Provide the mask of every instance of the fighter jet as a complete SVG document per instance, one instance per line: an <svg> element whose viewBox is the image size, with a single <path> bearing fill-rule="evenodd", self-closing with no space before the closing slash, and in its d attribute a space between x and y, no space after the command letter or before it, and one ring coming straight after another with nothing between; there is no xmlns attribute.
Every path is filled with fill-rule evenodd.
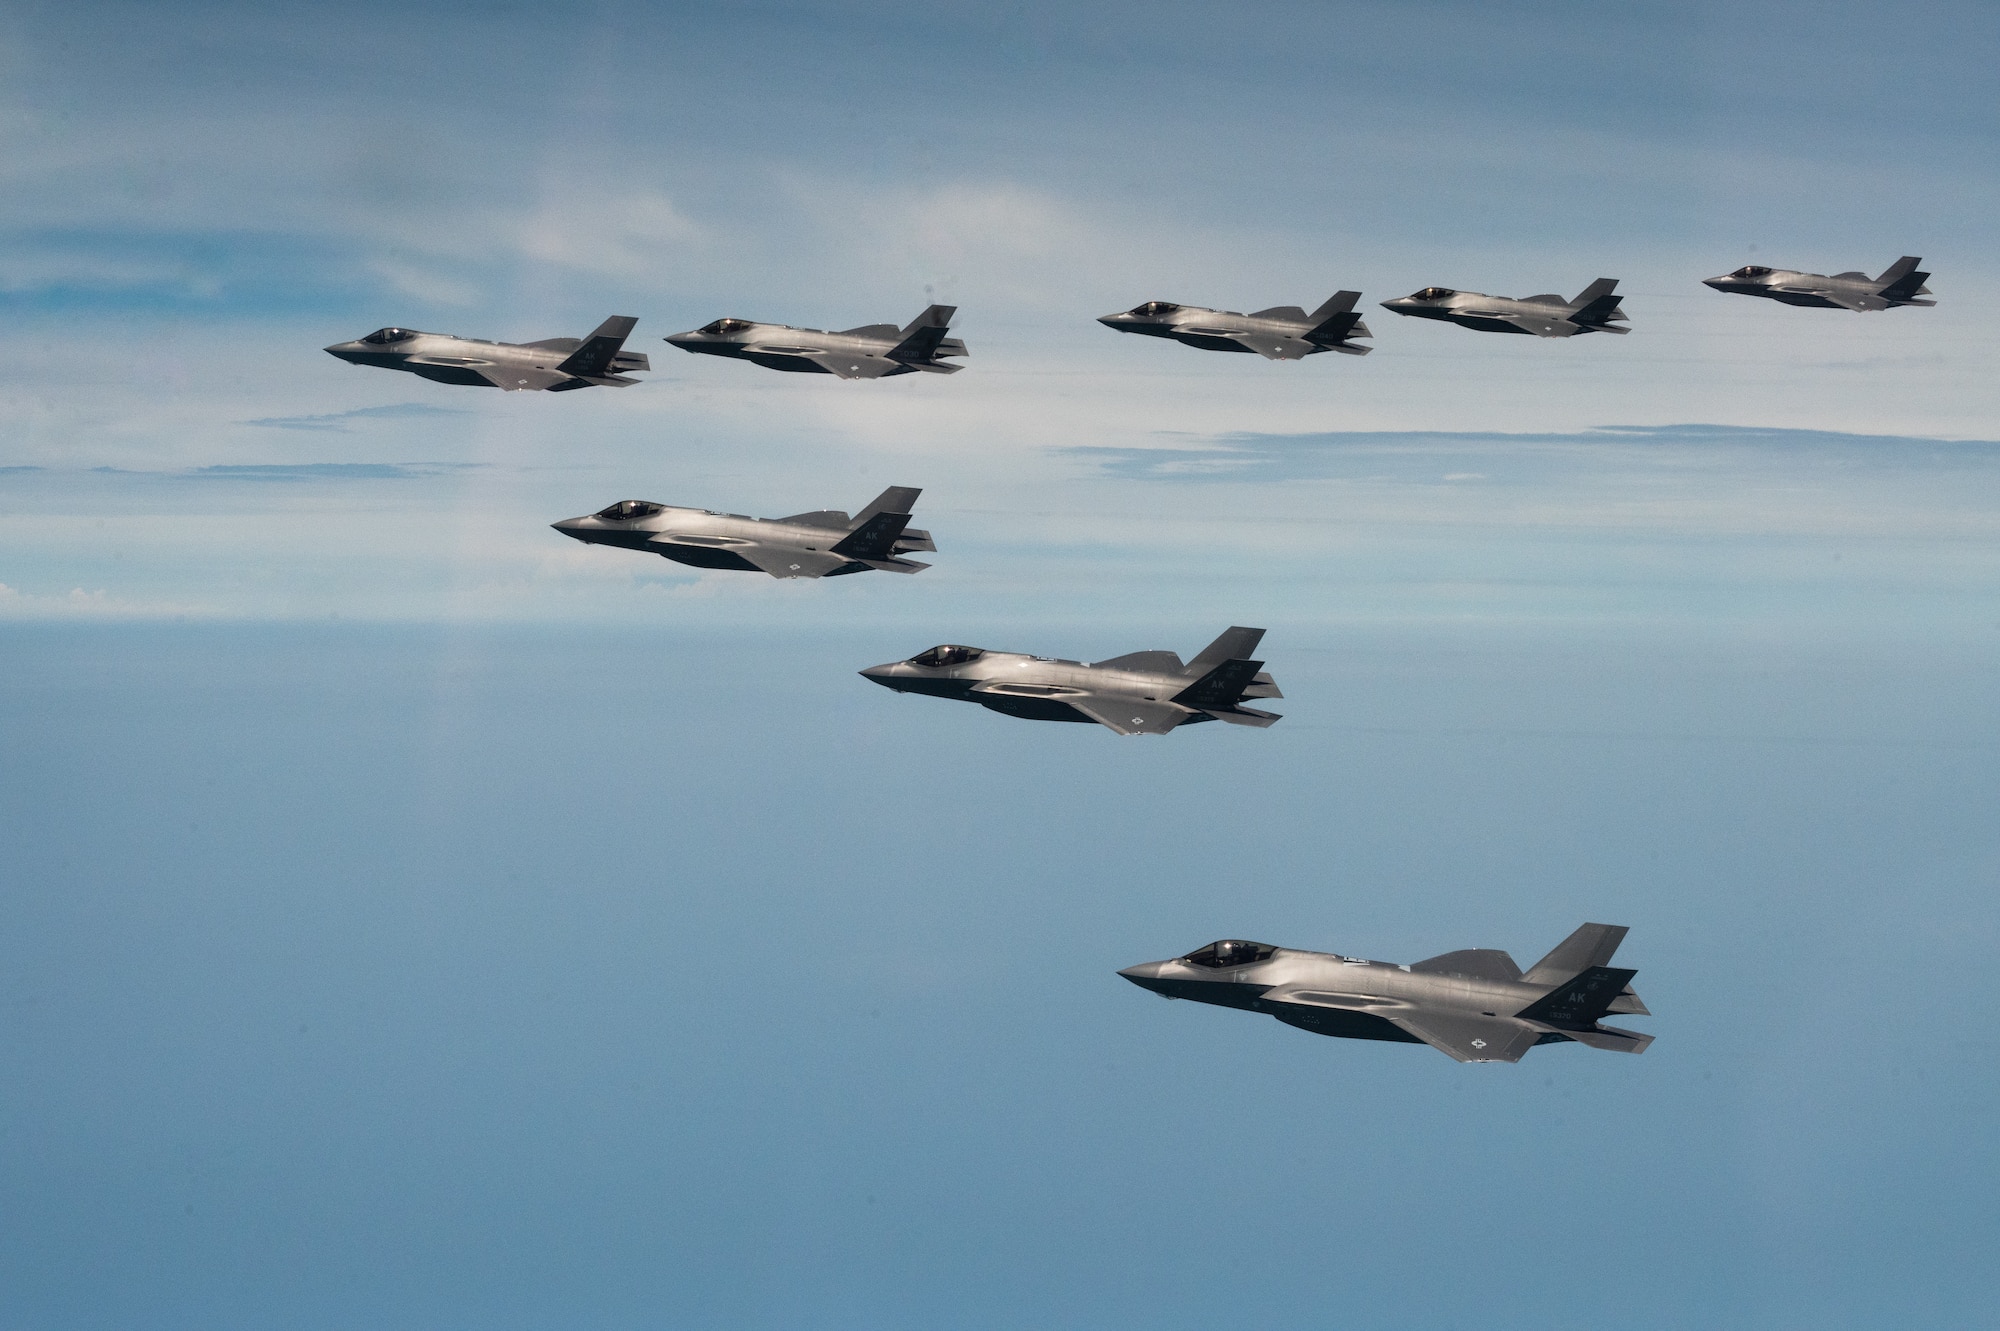
<svg viewBox="0 0 2000 1331"><path fill-rule="evenodd" d="M1099 322L1118 331L1172 339L1193 347L1213 351L1255 353L1274 360L1295 360L1326 351L1363 356L1373 349L1348 339L1373 336L1353 311L1361 293L1342 290L1309 315L1297 306L1274 307L1249 314L1184 306L1154 299L1124 312L1100 317Z"/></svg>
<svg viewBox="0 0 2000 1331"><path fill-rule="evenodd" d="M608 317L587 339L555 338L524 344L510 344L387 326L356 340L324 347L327 352L350 363L407 371L438 382L468 386L497 387L507 391L534 390L567 391L595 386L630 386L638 382L623 373L651 370L648 356L621 350L638 320L629 316Z"/></svg>
<svg viewBox="0 0 2000 1331"><path fill-rule="evenodd" d="M1627 317L1618 309L1622 298L1613 294L1617 279L1597 279L1572 302L1554 294L1535 295L1520 300L1429 286L1409 296L1382 302L1383 306L1401 315L1451 321L1478 331L1527 334L1543 337L1568 337L1588 332L1628 333L1630 329L1615 325Z"/></svg>
<svg viewBox="0 0 2000 1331"><path fill-rule="evenodd" d="M833 374L844 379L871 379L922 371L949 374L964 368L937 358L967 356L964 342L945 336L956 307L933 304L905 328L883 323L832 332L722 317L697 330L668 336L665 340L687 352L738 358L781 371Z"/></svg>
<svg viewBox="0 0 2000 1331"><path fill-rule="evenodd" d="M1230 627L1188 664L1171 651L1142 651L1094 663L992 651L960 645L938 645L907 660L863 669L861 675L893 690L972 701L997 712L1025 719L1099 723L1122 735L1166 733L1177 726L1215 720L1260 727L1272 725L1280 716L1240 706L1241 699L1283 697L1261 661L1249 659L1266 631L1256 628Z"/></svg>
<svg viewBox="0 0 2000 1331"><path fill-rule="evenodd" d="M611 545L651 553L694 567L765 572L776 578L817 578L877 570L912 574L930 566L901 557L908 552L936 550L928 532L908 527L919 488L890 487L852 519L844 511L822 510L776 519L763 519L636 500L620 501L595 514L552 523L554 529L585 543Z"/></svg>
<svg viewBox="0 0 2000 1331"><path fill-rule="evenodd" d="M1137 965L1118 972L1133 983L1162 995L1264 1013L1308 1031L1334 1037L1429 1044L1461 1062L1516 1062L1535 1045L1572 1041L1603 1050L1642 1053L1654 1037L1598 1024L1607 1013L1651 1015L1628 983L1637 972L1608 966L1628 928L1592 923L1581 926L1524 975L1506 951L1482 949L1458 950L1404 966L1334 954L1280 948L1243 940L1219 940L1180 958Z"/></svg>
<svg viewBox="0 0 2000 1331"><path fill-rule="evenodd" d="M1855 271L1826 276L1749 264L1723 276L1703 280L1704 284L1719 291L1763 297L1794 305L1868 312L1903 306L1935 306L1935 301L1916 298L1930 293L1925 283L1931 274L1917 271L1921 258L1905 255L1876 279Z"/></svg>

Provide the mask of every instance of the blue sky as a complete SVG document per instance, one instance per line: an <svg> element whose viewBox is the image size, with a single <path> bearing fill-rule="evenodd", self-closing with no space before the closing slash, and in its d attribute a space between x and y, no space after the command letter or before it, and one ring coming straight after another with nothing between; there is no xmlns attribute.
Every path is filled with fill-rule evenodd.
<svg viewBox="0 0 2000 1331"><path fill-rule="evenodd" d="M4 5L0 47L0 856L0 1327L1201 1326L1223 1317L1742 1327L1976 1323L1994 1239L1993 1077L1977 1035L1994 1017L2000 485L1996 15L1990 5L1527 4L393 6ZM1272 1022L1148 1000L1112 972L1228 934L1402 960L1478 945L1533 958L1584 918L1625 922L1658 1042L1639 1060L1542 1049L1517 1068L1461 1068L1426 1050L1315 1040ZM1263 624L1287 719L1265 733L1206 726L1155 744L885 694L851 672L949 639L1081 657L1197 647L1227 623ZM861 504L888 484L920 485L937 566L920 576L785 585L575 545L547 525L627 496L766 515ZM1376 352L1279 365L1112 334L1093 317L1155 297L1243 310L1442 284L1509 295L1576 290L1618 276L1633 334L1544 344L1370 313ZM577 333L626 313L657 368L632 390L499 395L343 365L318 349L388 323L515 340ZM727 313L823 328L908 318L933 299L959 305L965 372L852 384L682 355L657 339ZM1746 262L1875 271L1921 253L1940 304L1865 317L1724 297L1698 281Z"/></svg>

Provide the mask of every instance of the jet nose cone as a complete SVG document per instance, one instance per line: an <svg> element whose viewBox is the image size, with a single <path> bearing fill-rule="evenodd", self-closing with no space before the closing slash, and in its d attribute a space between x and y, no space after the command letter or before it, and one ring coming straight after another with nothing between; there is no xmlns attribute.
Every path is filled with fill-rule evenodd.
<svg viewBox="0 0 2000 1331"><path fill-rule="evenodd" d="M685 332L666 336L663 340L672 345L682 348L687 348L704 340L701 334L697 332Z"/></svg>
<svg viewBox="0 0 2000 1331"><path fill-rule="evenodd" d="M1104 316L1100 316L1097 321L1101 324L1112 327L1116 327L1126 321L1127 316L1122 312Z"/></svg>
<svg viewBox="0 0 2000 1331"><path fill-rule="evenodd" d="M1161 962L1143 963L1122 969L1117 973L1132 982L1148 988L1154 987L1152 982L1159 980L1165 963Z"/></svg>
<svg viewBox="0 0 2000 1331"><path fill-rule="evenodd" d="M1716 289L1721 289L1725 284L1727 278L1719 277L1703 279L1703 285Z"/></svg>
<svg viewBox="0 0 2000 1331"><path fill-rule="evenodd" d="M361 350L359 344L353 341L349 341L326 346L323 350L338 358L351 361Z"/></svg>
<svg viewBox="0 0 2000 1331"><path fill-rule="evenodd" d="M574 539L587 542L591 519L587 517L578 517L564 520L551 524L552 528Z"/></svg>
<svg viewBox="0 0 2000 1331"><path fill-rule="evenodd" d="M886 663L864 669L859 672L863 677L886 687L896 688L895 678L901 663Z"/></svg>

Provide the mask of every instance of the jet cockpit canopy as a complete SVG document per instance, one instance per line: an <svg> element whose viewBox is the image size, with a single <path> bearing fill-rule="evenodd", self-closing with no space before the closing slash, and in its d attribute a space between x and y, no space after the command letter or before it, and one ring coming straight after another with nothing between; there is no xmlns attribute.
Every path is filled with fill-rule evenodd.
<svg viewBox="0 0 2000 1331"><path fill-rule="evenodd" d="M720 318L703 327L700 332L712 335L725 335L745 330L753 326L750 321L734 318Z"/></svg>
<svg viewBox="0 0 2000 1331"><path fill-rule="evenodd" d="M1144 317L1157 317L1177 312L1181 307L1174 303L1154 300L1149 301L1134 308L1132 314Z"/></svg>
<svg viewBox="0 0 2000 1331"><path fill-rule="evenodd" d="M967 646L947 644L936 646L910 659L911 664L934 668L952 666L976 661L985 655L985 650Z"/></svg>
<svg viewBox="0 0 2000 1331"><path fill-rule="evenodd" d="M613 504L595 515L601 519L615 521L624 521L650 517L663 511L663 505L646 501L626 500Z"/></svg>
<svg viewBox="0 0 2000 1331"><path fill-rule="evenodd" d="M393 326L380 329L360 339L364 343L379 345L386 345L409 340L417 335L416 331Z"/></svg>
<svg viewBox="0 0 2000 1331"><path fill-rule="evenodd" d="M1746 265L1731 273L1730 277L1745 278L1753 278L1765 276L1771 274L1774 270L1766 266L1752 265Z"/></svg>
<svg viewBox="0 0 2000 1331"><path fill-rule="evenodd" d="M1458 294L1454 289L1433 286L1425 288L1415 293L1411 298L1417 300L1438 300L1448 298Z"/></svg>
<svg viewBox="0 0 2000 1331"><path fill-rule="evenodd" d="M1219 940L1185 956L1182 960L1194 965L1217 969L1247 965L1266 960L1278 950L1273 946L1245 940Z"/></svg>

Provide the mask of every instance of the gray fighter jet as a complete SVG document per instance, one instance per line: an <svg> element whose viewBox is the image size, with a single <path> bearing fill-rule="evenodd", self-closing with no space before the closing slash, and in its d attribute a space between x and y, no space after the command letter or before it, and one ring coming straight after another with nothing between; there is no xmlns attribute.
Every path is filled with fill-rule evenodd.
<svg viewBox="0 0 2000 1331"><path fill-rule="evenodd" d="M765 572L776 578L817 578L877 570L912 574L930 566L901 557L908 552L936 550L928 532L908 527L919 488L890 487L852 519L843 511L821 510L778 519L764 519L634 500L621 501L595 514L554 523L554 529L585 543L610 545L656 554L694 567Z"/></svg>
<svg viewBox="0 0 2000 1331"><path fill-rule="evenodd" d="M718 319L700 329L668 336L665 340L687 352L738 358L781 371L833 374L844 379L872 379L921 371L949 374L964 368L938 359L968 355L964 342L946 336L955 306L932 305L905 328L880 323L834 332L728 318Z"/></svg>
<svg viewBox="0 0 2000 1331"><path fill-rule="evenodd" d="M1617 280L1600 278L1572 301L1551 293L1516 299L1430 286L1411 295L1382 302L1383 306L1401 315L1450 321L1473 330L1563 338L1590 332L1625 334L1631 330L1616 325L1627 317L1618 309L1622 298L1614 294Z"/></svg>
<svg viewBox="0 0 2000 1331"><path fill-rule="evenodd" d="M1352 338L1373 336L1353 311L1361 293L1342 290L1309 315L1298 306L1274 307L1249 314L1184 306L1154 299L1124 312L1100 317L1099 322L1118 331L1167 338L1204 350L1258 354L1272 360L1295 360L1326 351L1365 356L1373 348L1351 342Z"/></svg>
<svg viewBox="0 0 2000 1331"><path fill-rule="evenodd" d="M1719 291L1763 297L1798 306L1837 308L1866 312L1902 306L1935 306L1935 301L1916 298L1930 293L1925 283L1931 274L1919 271L1920 257L1904 256L1877 278L1853 271L1827 276L1749 264L1723 276L1703 280L1704 284Z"/></svg>
<svg viewBox="0 0 2000 1331"><path fill-rule="evenodd" d="M1405 966L1333 954L1288 949L1242 940L1220 940L1178 959L1135 965L1118 974L1155 993L1272 1015L1281 1021L1326 1036L1429 1044L1461 1062L1516 1062L1535 1045L1573 1041L1598 1049L1640 1053L1654 1037L1598 1024L1607 1013L1651 1015L1628 983L1637 972L1607 965L1628 931L1624 926L1583 924L1524 975L1507 952L1485 949L1458 950Z"/></svg>
<svg viewBox="0 0 2000 1331"><path fill-rule="evenodd" d="M555 338L524 344L509 344L395 327L382 328L359 339L324 347L327 352L349 363L408 371L440 383L498 388L508 391L534 390L567 391L595 386L630 386L640 381L623 376L630 372L651 370L648 356L621 350L637 322L636 318L613 315L585 339Z"/></svg>
<svg viewBox="0 0 2000 1331"><path fill-rule="evenodd" d="M1241 699L1283 697L1273 679L1252 656L1265 630L1232 626L1187 664L1171 651L1142 651L1095 663L992 651L960 645L939 645L907 660L868 668L860 674L892 690L972 701L997 712L1025 719L1099 723L1122 735L1166 733L1177 726L1215 720L1260 727L1272 725L1280 716L1240 706Z"/></svg>

